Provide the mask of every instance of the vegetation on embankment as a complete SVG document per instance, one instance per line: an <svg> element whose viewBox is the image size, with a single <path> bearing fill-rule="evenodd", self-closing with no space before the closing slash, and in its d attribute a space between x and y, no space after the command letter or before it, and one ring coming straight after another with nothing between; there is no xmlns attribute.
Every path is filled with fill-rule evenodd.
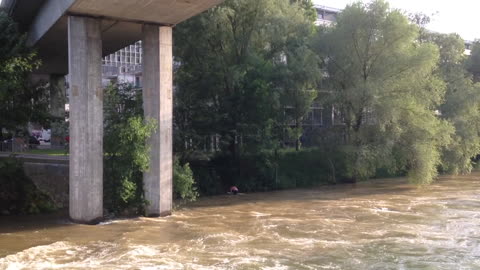
<svg viewBox="0 0 480 270"><path fill-rule="evenodd" d="M480 43L474 43L471 56L464 55L465 43L457 34L432 33L424 28L430 19L422 14L410 15L403 11L391 8L387 2L379 0L366 3L357 2L349 5L339 13L334 24L313 27L312 8L311 1L265 0L227 0L223 4L175 27L176 56L181 64L176 72L176 124L175 151L185 160L195 166L195 158L204 154L203 169L193 169L200 180L209 175L199 189L208 194L212 190L219 190L232 182L249 190L261 190L266 188L301 185L311 181L302 179L328 179L358 181L376 176L379 171L394 175L406 174L410 181L421 185L428 184L435 180L439 172L470 173L474 163L471 159L480 153L480 85L478 81L478 64ZM286 184L281 170L282 154L277 154L290 147L300 150L304 144L319 149L318 156L303 153L297 154L299 162L289 159L295 154L288 154L285 158L300 167L304 164L322 164L318 169L310 168L311 176L292 179ZM311 121L314 114L324 122L312 127L303 124ZM277 168L276 177L271 178L272 168ZM304 173L287 173L294 178ZM329 177L324 177L326 171L334 171ZM302 159L303 154L313 160ZM318 110L311 111L313 103Z"/></svg>
<svg viewBox="0 0 480 270"><path fill-rule="evenodd" d="M32 181L25 174L22 163L19 159L11 158L0 158L0 215L4 215L35 214L49 212L55 210L54 202L52 200L49 196L39 190Z"/></svg>
<svg viewBox="0 0 480 270"><path fill-rule="evenodd" d="M104 99L104 153L109 153L104 156L104 206L107 211L116 214L143 214L147 202L144 197L143 186L143 172L149 169L149 149L147 145L147 140L156 129L158 125L150 119L144 119L142 103L142 91L129 84L111 85L105 90ZM198 196L191 171L188 164L181 165L175 160L173 169L174 198L188 201L195 200Z"/></svg>
<svg viewBox="0 0 480 270"><path fill-rule="evenodd" d="M293 148L280 150L276 152L265 152L254 154L246 154L233 158L220 154L209 158L199 159L193 159L189 161L200 194L205 196L223 194L232 186L237 186L241 192L259 192L284 189L315 187L321 185L333 185L358 181L359 180L352 177L352 164L348 162L350 153L348 149L339 149L335 152L330 152L317 148L307 148L297 151ZM405 176L406 170L392 171L387 168L377 168L370 178L384 177Z"/></svg>

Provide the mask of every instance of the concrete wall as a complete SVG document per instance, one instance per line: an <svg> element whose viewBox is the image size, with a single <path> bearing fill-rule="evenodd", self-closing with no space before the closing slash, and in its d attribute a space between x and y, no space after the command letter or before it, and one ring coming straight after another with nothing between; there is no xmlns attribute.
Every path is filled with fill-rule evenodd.
<svg viewBox="0 0 480 270"><path fill-rule="evenodd" d="M68 208L69 184L69 168L68 163L61 161L52 161L32 160L28 160L24 160L24 170L27 176L34 182L38 189L47 194L54 202L57 208Z"/></svg>

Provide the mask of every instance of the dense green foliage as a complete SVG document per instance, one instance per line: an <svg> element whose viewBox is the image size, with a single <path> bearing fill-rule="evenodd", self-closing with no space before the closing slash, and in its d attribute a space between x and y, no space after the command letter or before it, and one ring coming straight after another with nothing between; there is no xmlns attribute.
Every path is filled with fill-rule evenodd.
<svg viewBox="0 0 480 270"><path fill-rule="evenodd" d="M104 201L106 209L111 212L118 213L128 210L137 214L142 214L146 203L143 191L143 172L148 170L149 160L148 152L149 150L146 145L146 141L155 129L157 124L150 122L145 122L143 118L142 99L140 90L134 88L130 85L112 85L105 90L104 106Z"/></svg>
<svg viewBox="0 0 480 270"><path fill-rule="evenodd" d="M465 69L465 62L467 58L464 54L465 49L464 42L458 35L451 34L451 35L432 33L425 33L423 39L426 42L433 42L440 48L440 61L436 72L446 85L446 90L444 98L439 110L442 119L446 120L454 127L455 131L452 135L450 143L444 148L442 159L443 170L453 173L470 173L473 167L472 158L480 153L480 106L480 85L475 85L472 80L472 76Z"/></svg>
<svg viewBox="0 0 480 270"><path fill-rule="evenodd" d="M369 4L356 3L346 8L339 16L337 24L333 27L322 29L316 42L317 52L324 57L328 74L327 82L332 94L332 104L338 110L343 126L344 144L350 148L349 173L353 178L360 179L374 176L377 169L384 167L391 171L407 170L409 179L417 183L429 183L436 177L438 168L442 163L442 156L444 148L451 152L444 157L452 171L457 171L457 167L469 167L458 163L461 159L458 155L464 156L463 163L467 163L476 150L470 153L459 153L453 148L457 146L454 141L461 144L463 139L459 137L461 123L456 121L464 109L466 104L462 104L454 110L451 103L458 102L460 97L468 100L466 93L454 94L453 90L459 82L453 82L447 76L465 76L458 73L454 75L447 70L458 64L462 54L461 47L447 56L448 46L436 46L434 42L447 42L448 38L441 35L428 42L420 42L419 27L411 23L401 11L389 9L388 4L382 1L375 1ZM472 99L473 105L472 117L478 116L478 102ZM478 140L478 133L473 132L470 139ZM453 159L446 157L456 155Z"/></svg>
<svg viewBox="0 0 480 270"><path fill-rule="evenodd" d="M26 38L24 34L20 33L16 24L4 11L0 10L0 131L4 128L15 131L17 127L25 125L30 121L41 121L48 116L47 112L46 89L41 87L35 87L29 84L28 79L30 72L38 67L40 63L36 56L35 52L25 44ZM2 132L0 132L0 140L2 137Z"/></svg>
<svg viewBox="0 0 480 270"><path fill-rule="evenodd" d="M433 181L440 170L455 173L469 173L473 166L472 158L480 152L479 119L479 86L474 84L471 74L475 75L476 54L465 58L463 42L458 36L431 33L422 29L429 20L424 16L406 16L402 11L391 9L385 1L374 1L368 4L355 3L347 7L339 16L336 25L315 29L311 1L268 0L264 1L243 0L230 1L175 27L175 56L177 61L175 103L175 150L180 159L174 161L174 196L187 201L195 200L199 194L223 193L234 184L243 192L290 188L354 181L381 176L406 175L414 183L427 184ZM109 91L106 104L116 104L106 121L107 176L114 180L106 181L106 192L112 194L112 212L134 206L140 213L144 203L140 173L147 169L148 159L144 142L154 127L143 123L139 96L131 88L123 86ZM300 150L305 132L302 125L314 101L332 110L331 123L308 139L316 148ZM295 146L296 151L290 151L285 145Z"/></svg>
<svg viewBox="0 0 480 270"><path fill-rule="evenodd" d="M106 210L116 214L126 213L133 214L143 214L145 205L149 203L144 199L143 185L143 173L149 169L149 150L146 141L156 129L157 124L151 120L145 120L143 115L142 98L142 90L134 87L128 83L118 85L111 85L105 90L104 103L104 198ZM198 196L192 172L188 164L181 165L176 159L174 163L173 179L174 197L187 201L194 201Z"/></svg>
<svg viewBox="0 0 480 270"><path fill-rule="evenodd" d="M347 152L339 150L334 153L327 152L323 149L315 148L305 148L299 151L292 149L287 149L278 151L262 152L251 154L245 154L235 158L235 159L228 155L220 154L212 158L208 161L192 161L192 169L198 182L199 192L204 195L220 194L225 192L230 186L235 185L243 192L267 191L279 189L302 188L321 185L342 183L351 181L345 173L346 169ZM382 176L391 176L387 174L378 172Z"/></svg>
<svg viewBox="0 0 480 270"><path fill-rule="evenodd" d="M179 198L185 201L194 201L198 198L199 194L195 185L195 180L191 169L188 163L181 165L179 161L176 159L173 166L173 190L174 198Z"/></svg>
<svg viewBox="0 0 480 270"><path fill-rule="evenodd" d="M26 35L19 32L17 25L4 11L0 9L0 142L4 139L4 131L14 134L19 130L25 136L26 124L30 121L41 122L48 118L46 89L42 87L32 86L28 79L29 74L39 66L40 62L37 58L34 50L26 46ZM54 204L46 195L39 191L32 181L24 174L22 163L14 158L0 160L0 214L34 214L54 210Z"/></svg>
<svg viewBox="0 0 480 270"><path fill-rule="evenodd" d="M177 131L175 151L191 151L202 150L205 145L205 137L218 135L218 146L222 151L234 156L247 152L251 152L278 147L283 135L283 102L291 102L291 97L300 96L294 102L302 105L295 117L300 119L306 111L302 108L310 105L300 97L312 95L306 91L314 89L316 75L319 71L316 57L308 47L309 38L314 30L312 19L304 9L303 0L292 4L287 0L267 0L263 1L247 0L229 1L175 27L175 56L180 65L176 75L177 86L175 112Z"/></svg>
<svg viewBox="0 0 480 270"><path fill-rule="evenodd" d="M474 78L474 82L480 82L480 40L477 40L473 45L471 51L471 55L468 59L466 63L467 69L473 76Z"/></svg>
<svg viewBox="0 0 480 270"><path fill-rule="evenodd" d="M0 161L0 215L25 214L35 214L53 211L55 208L53 201L45 194L38 190L34 183L24 174L23 165L18 159L12 158L2 158Z"/></svg>
<svg viewBox="0 0 480 270"><path fill-rule="evenodd" d="M463 40L454 35L433 34L423 29L430 19L421 14L407 16L404 12L390 8L385 1L351 4L339 15L335 24L314 30L311 1L294 1L274 0L262 1L229 1L177 27L175 33L177 48L175 54L180 65L177 72L176 113L176 150L184 160L190 160L202 193L208 194L222 191L234 184L247 191L300 186L317 183L361 180L371 177L390 175L407 175L412 182L426 184L434 180L440 170L456 173L468 173L472 167L472 159L480 152L478 86L474 84L467 70L474 76L480 50L475 46L468 60L463 53ZM324 111L323 117L332 115L330 124L309 135L309 141L317 150L307 149L296 154L281 150L283 145L294 145L298 151L306 134L302 124L314 101L322 104Z"/></svg>

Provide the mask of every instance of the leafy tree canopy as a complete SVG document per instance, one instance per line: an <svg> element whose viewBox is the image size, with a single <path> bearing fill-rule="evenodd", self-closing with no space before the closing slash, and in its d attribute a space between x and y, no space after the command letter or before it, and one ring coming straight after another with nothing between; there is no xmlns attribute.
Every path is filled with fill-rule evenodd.
<svg viewBox="0 0 480 270"><path fill-rule="evenodd" d="M220 148L235 155L239 150L252 151L277 146L283 126L279 125L283 108L280 97L293 88L300 91L311 89L314 82L309 76L316 67L315 58L308 46L309 39L314 30L313 19L306 10L312 7L310 1L268 0L261 1L251 0L227 0L225 3L179 25L175 29L176 59L180 64L176 79L177 88L176 123L181 141L176 147L182 147L187 143L201 142L206 135L220 134ZM200 144L192 147L201 148Z"/></svg>
<svg viewBox="0 0 480 270"><path fill-rule="evenodd" d="M448 122L438 118L436 110L442 101L445 93L445 85L435 72L439 58L438 47L430 43L418 43L419 27L409 21L401 11L393 9L384 1L374 1L368 4L358 2L348 6L338 17L337 24L330 28L324 28L319 31L316 42L316 52L324 57L328 76L326 80L332 95L332 101L344 126L345 145L351 153L351 175L355 178L365 178L374 174L376 168L384 167L393 170L406 170L411 180L421 184L431 182L437 174L436 168L440 164L441 148L449 143L453 128Z"/></svg>
<svg viewBox="0 0 480 270"><path fill-rule="evenodd" d="M40 63L36 56L35 52L25 44L25 35L19 32L16 24L5 12L0 10L0 116L0 128L14 129L19 126L23 125L32 120L36 120L45 115L41 113L46 111L44 96L44 91L30 86L27 79L30 72L38 67Z"/></svg>
<svg viewBox="0 0 480 270"><path fill-rule="evenodd" d="M471 51L471 55L468 60L466 64L468 70L474 77L474 81L476 82L480 82L480 42L478 39L475 43L474 41Z"/></svg>

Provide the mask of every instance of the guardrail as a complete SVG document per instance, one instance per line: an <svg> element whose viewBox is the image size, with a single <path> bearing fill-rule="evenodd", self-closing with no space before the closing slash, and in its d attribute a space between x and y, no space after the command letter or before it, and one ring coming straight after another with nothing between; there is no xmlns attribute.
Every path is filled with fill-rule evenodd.
<svg viewBox="0 0 480 270"><path fill-rule="evenodd" d="M8 140L10 141L6 141L0 142L0 152L17 153L25 152L29 150L36 149L60 149L66 147L64 146L54 147L50 145L33 144L25 143L20 140L17 141L13 140Z"/></svg>

